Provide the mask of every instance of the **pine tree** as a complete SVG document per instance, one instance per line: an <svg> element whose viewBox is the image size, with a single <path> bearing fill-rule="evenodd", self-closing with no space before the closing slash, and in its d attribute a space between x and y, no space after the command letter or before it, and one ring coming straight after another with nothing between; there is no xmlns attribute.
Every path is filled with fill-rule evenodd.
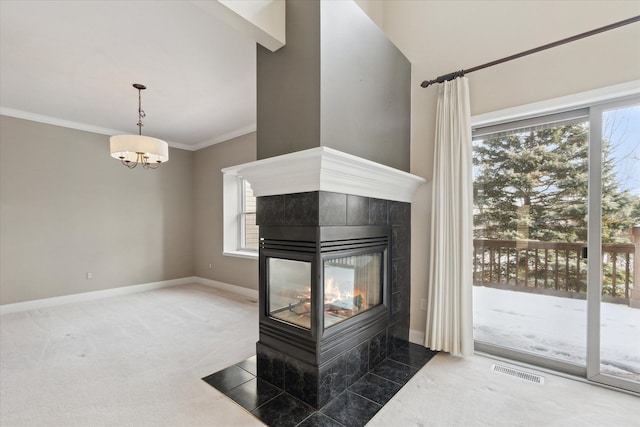
<svg viewBox="0 0 640 427"><path fill-rule="evenodd" d="M588 128L585 122L565 125L497 136L474 143L474 198L475 210L474 214L475 238L569 242L587 242L588 154ZM615 178L609 152L609 144L604 140L602 167L602 190L603 242L614 242L621 231L625 231L634 220L630 218L633 203L629 194L620 190Z"/></svg>

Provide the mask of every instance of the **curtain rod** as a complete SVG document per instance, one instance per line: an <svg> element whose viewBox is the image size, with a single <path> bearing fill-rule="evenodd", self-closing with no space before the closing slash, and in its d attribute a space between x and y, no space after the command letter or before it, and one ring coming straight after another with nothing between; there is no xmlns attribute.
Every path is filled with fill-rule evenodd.
<svg viewBox="0 0 640 427"><path fill-rule="evenodd" d="M509 56L467 69L458 71L440 76L432 80L426 80L421 83L421 87L425 88L436 83L441 83L445 81L449 81L475 71L493 66L538 52L555 47L584 38L607 31L636 22L640 21L640 15L634 17L592 30L576 35L554 42L531 49Z"/></svg>

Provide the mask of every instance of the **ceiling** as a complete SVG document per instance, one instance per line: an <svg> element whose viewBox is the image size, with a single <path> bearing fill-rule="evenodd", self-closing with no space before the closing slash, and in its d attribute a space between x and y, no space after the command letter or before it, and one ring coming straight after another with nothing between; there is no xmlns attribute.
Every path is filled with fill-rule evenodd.
<svg viewBox="0 0 640 427"><path fill-rule="evenodd" d="M131 85L140 82L148 87L142 94L142 106L145 112L143 134L163 139L178 148L197 149L255 130L256 116L256 42L227 26L192 3L185 1L36 1L0 0L0 111L4 114L70 126L105 134L136 133L138 93Z"/></svg>

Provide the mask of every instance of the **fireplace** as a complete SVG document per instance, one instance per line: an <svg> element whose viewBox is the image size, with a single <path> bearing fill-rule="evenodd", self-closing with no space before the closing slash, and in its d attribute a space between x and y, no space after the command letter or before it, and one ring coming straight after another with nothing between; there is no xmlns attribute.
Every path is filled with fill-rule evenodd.
<svg viewBox="0 0 640 427"><path fill-rule="evenodd" d="M312 261L286 258L286 253L266 255L265 284L270 318L310 330L312 326L312 315L317 304L320 314L319 323L325 330L335 325L382 304L383 300L383 285L386 271L384 264L386 247L366 249L352 253L322 258L320 280L314 286L321 286L322 292L319 301L313 301L312 294L313 281L311 273Z"/></svg>
<svg viewBox="0 0 640 427"><path fill-rule="evenodd" d="M409 333L411 196L423 179L395 169L325 147L319 147L224 169L225 174L244 176L249 181L257 198L256 221L260 228L259 273L259 340L256 345L258 377L317 408L321 408L407 342Z"/></svg>
<svg viewBox="0 0 640 427"><path fill-rule="evenodd" d="M390 315L389 295L389 226L276 226L260 225L260 342L304 363L319 367L388 327ZM305 194L301 196L316 196L320 199L333 198L340 195L317 192ZM258 213L263 225L266 220L264 213ZM259 211L263 200L258 199ZM295 198L300 195L288 195Z"/></svg>
<svg viewBox="0 0 640 427"><path fill-rule="evenodd" d="M299 225L316 222L321 211L334 212L343 204L337 201L353 199L369 206L370 199L351 195L322 192L309 192L258 198L258 221L260 228L260 340L257 344L258 376L280 386L289 393L316 407L322 406L346 388L349 382L359 379L359 374L368 370L371 341L376 352L384 357L387 350L387 329L391 324L391 260L390 253L391 227L387 225L369 225L367 216L367 225ZM286 206L288 201L289 209L300 209L308 215L310 206L317 206L306 220L301 214L298 223L273 225L285 221L285 216L273 216L273 206L279 202ZM348 368L347 360L355 348L361 350L365 344L367 355L361 362L367 365ZM387 208L388 201L379 201Z"/></svg>

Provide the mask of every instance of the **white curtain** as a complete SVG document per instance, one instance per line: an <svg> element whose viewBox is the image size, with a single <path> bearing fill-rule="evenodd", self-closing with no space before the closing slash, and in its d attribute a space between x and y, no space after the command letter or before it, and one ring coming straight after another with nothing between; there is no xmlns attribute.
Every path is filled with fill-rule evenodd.
<svg viewBox="0 0 640 427"><path fill-rule="evenodd" d="M463 77L440 84L437 109L433 175L431 239L430 246L430 265L425 345L434 350L440 350L459 355L469 355L473 353L472 294L472 258L473 254L472 219L472 152L468 79Z"/></svg>

